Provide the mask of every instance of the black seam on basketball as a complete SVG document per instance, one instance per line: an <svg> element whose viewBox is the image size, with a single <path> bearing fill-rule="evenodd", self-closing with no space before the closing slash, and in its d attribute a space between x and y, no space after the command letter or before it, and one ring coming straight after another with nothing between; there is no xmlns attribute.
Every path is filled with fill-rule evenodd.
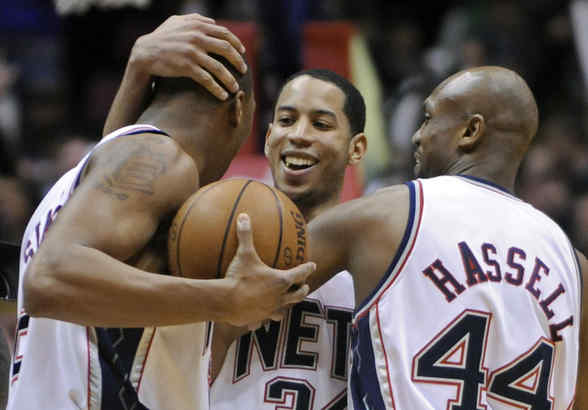
<svg viewBox="0 0 588 410"><path fill-rule="evenodd" d="M233 205L227 225L226 224L223 240L221 246L221 250L217 264L217 270L216 279L220 278L221 272L222 262L224 254L226 243L230 230L236 209L244 192L246 188L253 180L248 180L243 186L236 199Z"/></svg>
<svg viewBox="0 0 588 410"><path fill-rule="evenodd" d="M276 253L272 267L276 268L280 253L283 236L283 215L282 204L280 199L274 190L268 186L264 184L270 191L275 198L279 215L279 232L277 248Z"/></svg>
<svg viewBox="0 0 588 410"><path fill-rule="evenodd" d="M215 187L218 184L214 184L205 189L202 190L194 200L186 212L185 212L177 233L176 246L176 260L178 268L178 276L184 276L182 270L180 256L180 246L181 232L182 234L184 224L187 218L191 211L191 210L198 201L202 195L202 194Z"/></svg>

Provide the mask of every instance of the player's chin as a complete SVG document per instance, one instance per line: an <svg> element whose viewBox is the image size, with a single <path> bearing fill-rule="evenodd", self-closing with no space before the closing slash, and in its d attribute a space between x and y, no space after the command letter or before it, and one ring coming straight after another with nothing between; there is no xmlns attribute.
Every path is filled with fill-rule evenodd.
<svg viewBox="0 0 588 410"><path fill-rule="evenodd" d="M308 189L308 187L303 184L302 185L298 184L296 185L284 183L278 183L277 186L278 189L286 194L290 199L294 200L301 197L305 195L305 194Z"/></svg>
<svg viewBox="0 0 588 410"><path fill-rule="evenodd" d="M295 184L287 183L278 184L277 188L289 197L293 201L298 204L298 201L302 201L306 200L310 196L312 196L316 189L314 186L313 181L307 181L303 183L299 183Z"/></svg>

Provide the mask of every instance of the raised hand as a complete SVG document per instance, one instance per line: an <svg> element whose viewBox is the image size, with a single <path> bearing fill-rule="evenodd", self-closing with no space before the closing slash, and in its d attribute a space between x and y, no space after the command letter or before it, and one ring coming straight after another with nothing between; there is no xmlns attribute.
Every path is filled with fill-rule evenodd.
<svg viewBox="0 0 588 410"><path fill-rule="evenodd" d="M135 69L145 72L152 76L171 77L188 77L200 84L218 98L223 100L227 98L227 93L219 84L218 80L230 91L235 93L238 89L238 84L232 74L220 63L207 54L212 53L225 57L235 68L244 73L247 67L241 55L246 50L238 38L225 27L216 24L213 19L196 14L186 14L188 15L171 16L155 30L138 38L133 47L129 62Z"/></svg>
<svg viewBox="0 0 588 410"><path fill-rule="evenodd" d="M196 14L189 14L170 17L155 30L138 38L132 49L121 84L109 111L103 131L103 136L121 127L134 123L144 109L150 98L152 80L153 76L168 77L186 77L191 78L211 92L216 97L224 101L228 96L228 92L220 85L222 84L231 92L238 91L238 83L228 69L207 53L212 53L223 56L241 72L246 72L247 67L241 54L246 50L240 40L225 27L215 24L215 20Z"/></svg>

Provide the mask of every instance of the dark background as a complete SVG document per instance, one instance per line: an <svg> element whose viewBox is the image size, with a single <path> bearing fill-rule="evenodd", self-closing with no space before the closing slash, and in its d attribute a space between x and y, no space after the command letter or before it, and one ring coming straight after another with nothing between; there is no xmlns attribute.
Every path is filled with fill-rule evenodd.
<svg viewBox="0 0 588 410"><path fill-rule="evenodd" d="M494 63L515 69L526 78L537 97L541 116L540 130L519 177L517 194L548 214L561 224L579 249L588 252L588 161L586 142L586 85L578 54L582 38L575 34L569 1L540 0L447 1L443 2L371 0L356 1L330 0L174 0L170 1L140 0L0 0L0 240L19 242L26 223L38 201L57 177L74 164L100 138L104 120L121 78L128 55L136 38L160 25L169 15L198 12L217 19L239 22L254 22L259 30L259 48L255 63L257 88L258 117L263 125L271 118L271 108L282 80L302 67L302 30L308 22L351 22L368 45L369 58L376 69L382 103L370 109L380 110L387 154L385 164L367 162L363 183L367 193L378 187L411 178L410 138L420 119L420 103L409 110L412 116L401 115L416 101L422 101L439 80L464 67ZM262 142L266 126L259 126L251 138Z"/></svg>

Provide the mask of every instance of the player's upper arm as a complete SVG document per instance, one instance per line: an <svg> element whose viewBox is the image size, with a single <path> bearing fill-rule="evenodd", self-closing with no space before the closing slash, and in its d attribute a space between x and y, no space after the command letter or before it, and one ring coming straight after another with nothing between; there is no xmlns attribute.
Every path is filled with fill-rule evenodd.
<svg viewBox="0 0 588 410"><path fill-rule="evenodd" d="M51 248L79 244L99 250L124 262L145 246L163 219L169 217L198 186L198 176L195 164L170 137L152 134L144 134L124 137L100 146L90 159L83 179L70 199L61 211L41 248Z"/></svg>
<svg viewBox="0 0 588 410"><path fill-rule="evenodd" d="M372 194L339 205L319 215L309 223L310 260L317 263L317 270L309 282L312 290L316 288L341 270L349 270L353 275L362 274L365 268L385 270L392 257L406 222L408 203L408 190L406 186L401 185L382 189Z"/></svg>

